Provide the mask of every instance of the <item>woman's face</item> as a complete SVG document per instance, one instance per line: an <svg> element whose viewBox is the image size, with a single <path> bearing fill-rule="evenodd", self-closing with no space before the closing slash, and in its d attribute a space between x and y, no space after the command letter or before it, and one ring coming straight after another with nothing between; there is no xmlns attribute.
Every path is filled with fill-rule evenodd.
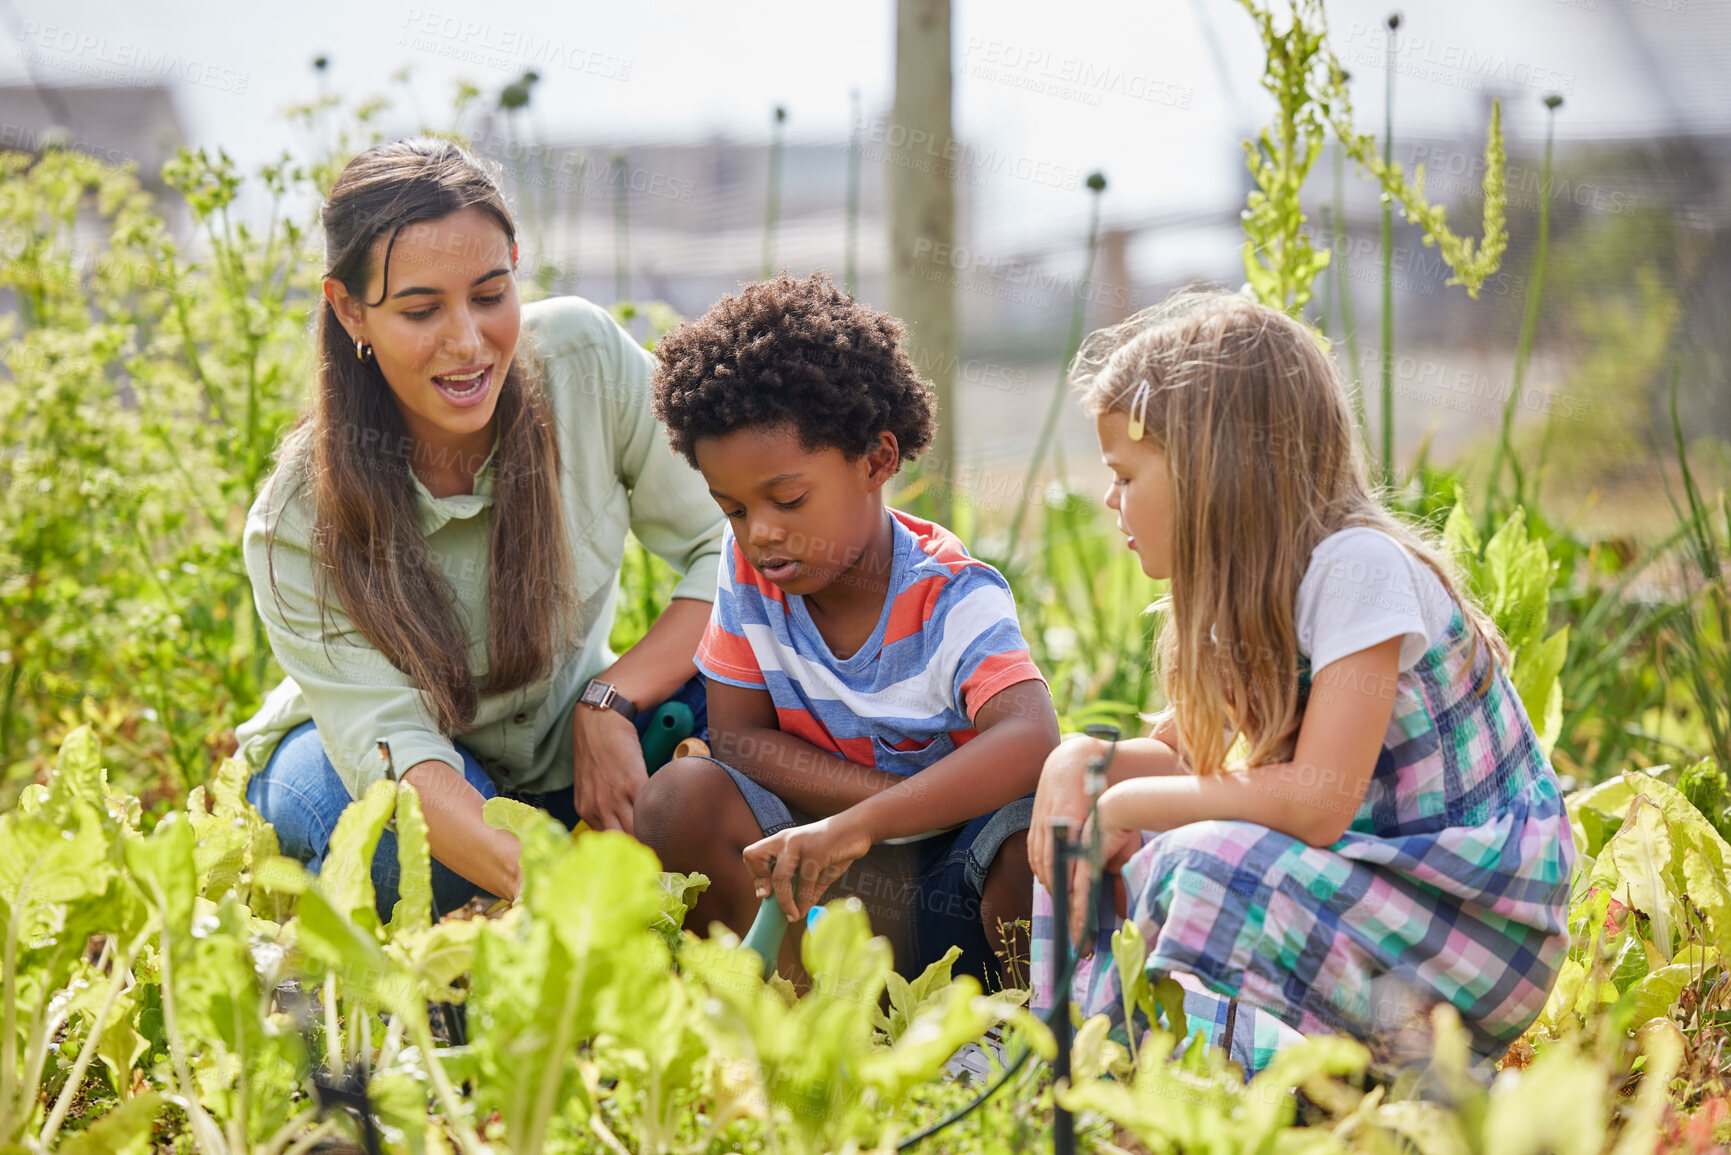
<svg viewBox="0 0 1731 1155"><path fill-rule="evenodd" d="M375 240L365 302L357 302L338 281L326 279L325 291L350 335L367 342L417 445L485 453L490 444L499 388L511 365L522 321L513 274L513 246L497 219L480 208L470 207L434 220L414 222L399 230L385 269L388 230Z"/></svg>
<svg viewBox="0 0 1731 1155"><path fill-rule="evenodd" d="M1118 529L1128 536L1127 544L1137 555L1145 575L1155 579L1170 578L1173 516L1170 473L1166 454L1146 440L1136 442L1129 437L1127 414L1110 410L1096 417L1096 427L1105 463L1115 475L1106 496L1106 505L1117 513Z"/></svg>

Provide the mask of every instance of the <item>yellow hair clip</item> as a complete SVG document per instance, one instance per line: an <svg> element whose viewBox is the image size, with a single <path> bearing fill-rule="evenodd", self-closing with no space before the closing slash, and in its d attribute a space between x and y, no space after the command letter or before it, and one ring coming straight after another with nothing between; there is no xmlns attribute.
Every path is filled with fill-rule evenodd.
<svg viewBox="0 0 1731 1155"><path fill-rule="evenodd" d="M1145 435L1147 405L1151 396L1151 385L1147 378L1143 378L1139 383L1129 405L1128 414L1128 435L1132 441L1141 441Z"/></svg>

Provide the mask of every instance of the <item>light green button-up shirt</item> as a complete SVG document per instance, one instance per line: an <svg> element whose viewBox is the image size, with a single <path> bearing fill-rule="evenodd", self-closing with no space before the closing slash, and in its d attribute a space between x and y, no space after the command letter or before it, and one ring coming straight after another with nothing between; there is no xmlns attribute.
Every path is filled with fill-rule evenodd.
<svg viewBox="0 0 1731 1155"><path fill-rule="evenodd" d="M627 529L683 576L672 596L714 601L724 520L700 476L672 452L651 410L648 381L655 362L604 310L579 298L564 296L523 307L525 333L542 357L561 450L561 493L568 537L574 549L579 602L577 645L558 659L551 677L514 692L480 696L473 727L453 737L473 753L503 791L550 792L573 784L571 715L582 687L616 658L608 647ZM241 756L261 770L284 733L311 718L345 787L357 798L386 772L376 744L387 741L397 773L428 759L463 769L453 738L440 733L423 692L357 631L340 604L326 606L323 625L314 593L311 493L287 461L266 481L245 522L243 549L258 611L286 678L269 693L257 714L237 728ZM469 658L477 678L487 670L487 581L494 465L490 455L469 494L437 498L415 479L419 525L435 563L449 581L469 631ZM273 594L265 536L276 522Z"/></svg>

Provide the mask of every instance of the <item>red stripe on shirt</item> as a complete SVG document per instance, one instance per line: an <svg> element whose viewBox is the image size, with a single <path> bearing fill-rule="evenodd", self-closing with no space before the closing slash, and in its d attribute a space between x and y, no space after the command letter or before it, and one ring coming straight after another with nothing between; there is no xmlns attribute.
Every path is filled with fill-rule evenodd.
<svg viewBox="0 0 1731 1155"><path fill-rule="evenodd" d="M968 717L977 718L978 711L995 695L1011 685L1028 680L1037 680L1044 684L1044 679L1026 649L1003 652L983 657L960 688L961 704Z"/></svg>
<svg viewBox="0 0 1731 1155"><path fill-rule="evenodd" d="M934 575L914 583L896 597L892 606L882 643L885 646L922 632L937 606L944 585L948 579L942 575Z"/></svg>
<svg viewBox="0 0 1731 1155"><path fill-rule="evenodd" d="M697 660L726 676L742 681L762 685L765 679L757 659L747 639L727 632L712 621L706 629L697 653Z"/></svg>
<svg viewBox="0 0 1731 1155"><path fill-rule="evenodd" d="M900 510L892 510L893 514L913 533L921 551L931 558L947 566L953 575L967 565L984 564L968 555L962 542L952 531L938 524L915 517Z"/></svg>
<svg viewBox="0 0 1731 1155"><path fill-rule="evenodd" d="M806 741L826 751L858 765L875 768L875 757L870 737L862 737L838 739L830 733L820 720L806 710L776 707L778 728L788 734Z"/></svg>
<svg viewBox="0 0 1731 1155"><path fill-rule="evenodd" d="M776 706L778 728L784 732L809 742L830 753L839 753L840 748L835 739L817 718L804 709L789 709Z"/></svg>
<svg viewBox="0 0 1731 1155"><path fill-rule="evenodd" d="M876 758L872 742L869 737L835 739L842 755L848 762L867 767L876 767Z"/></svg>

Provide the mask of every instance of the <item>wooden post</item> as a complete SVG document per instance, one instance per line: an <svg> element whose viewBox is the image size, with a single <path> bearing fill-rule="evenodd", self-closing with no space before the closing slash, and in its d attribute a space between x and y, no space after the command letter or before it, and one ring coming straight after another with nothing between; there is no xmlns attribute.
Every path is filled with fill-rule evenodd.
<svg viewBox="0 0 1731 1155"><path fill-rule="evenodd" d="M896 80L892 119L884 135L888 164L886 176L890 242L889 271L889 308L909 326L909 355L936 387L937 432L927 458L937 519L948 525L953 515L951 481L954 475L956 406L954 393L958 355L956 304L953 272L941 255L954 251L956 149L952 137L951 14L949 0L897 0Z"/></svg>

